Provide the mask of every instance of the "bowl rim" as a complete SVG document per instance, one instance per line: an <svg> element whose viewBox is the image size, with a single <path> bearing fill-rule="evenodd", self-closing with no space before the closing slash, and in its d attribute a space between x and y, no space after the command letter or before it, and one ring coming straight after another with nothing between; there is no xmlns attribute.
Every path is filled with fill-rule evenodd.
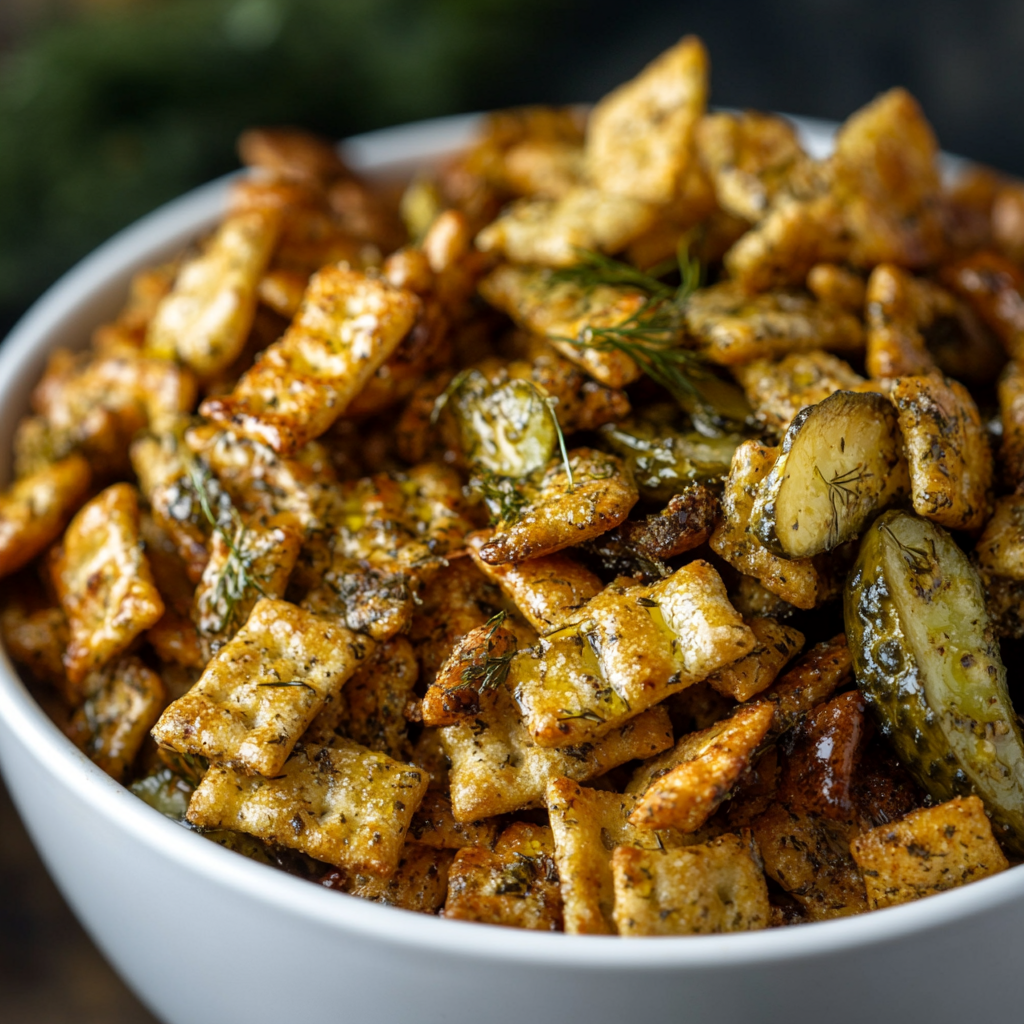
<svg viewBox="0 0 1024 1024"><path fill-rule="evenodd" d="M618 968L634 971L762 966L795 959L811 959L902 938L988 912L1011 899L1024 897L1024 865L927 899L858 916L804 924L799 927L720 935L663 938L655 942L623 942L619 936L583 936L534 932L448 920L410 912L334 892L243 857L197 837L114 782L68 740L31 695L0 646L0 719L35 760L37 769L48 772L95 813L152 851L241 895L330 928L412 950L538 967L599 971ZM31 386L40 357L72 333L61 331L65 323L83 314L96 291L125 284L130 272L183 245L221 213L231 174L171 201L112 237L60 278L15 325L0 348L0 439L8 436L3 424L14 422L26 385ZM482 115L466 114L411 123L354 137L342 144L342 152L355 168L370 172L401 171L420 161L442 157L465 143ZM836 124L792 116L808 149L817 156L828 152ZM10 455L6 441L0 441L0 474L5 474ZM944 157L948 171L958 168L961 158Z"/></svg>

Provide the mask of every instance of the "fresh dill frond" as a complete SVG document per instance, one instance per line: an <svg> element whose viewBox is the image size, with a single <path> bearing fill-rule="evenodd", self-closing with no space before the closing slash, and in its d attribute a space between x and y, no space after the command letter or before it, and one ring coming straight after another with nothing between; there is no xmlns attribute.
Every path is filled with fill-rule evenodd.
<svg viewBox="0 0 1024 1024"><path fill-rule="evenodd" d="M567 493L573 493L575 488L573 474L563 431L555 411L558 401L556 397L552 396L540 385L535 382L529 381L530 385L545 405L550 416L556 435L568 481Z"/></svg>
<svg viewBox="0 0 1024 1024"><path fill-rule="evenodd" d="M461 686L472 687L481 693L499 686L507 679L511 661L517 652L517 644L514 635L512 649L501 655L491 655L489 643L487 657L482 663L469 665L461 673ZM486 624L492 626L488 636L488 641L505 619L505 612L501 611Z"/></svg>
<svg viewBox="0 0 1024 1024"><path fill-rule="evenodd" d="M660 265L646 272L599 253L588 250L578 250L580 261L577 265L550 272L553 281L567 281L589 290L601 285L627 286L636 288L648 294L645 303L618 324L584 328L577 337L553 339L599 351L618 351L630 357L644 373L671 393L677 400L706 402L694 381L709 375L705 362L698 353L679 344L684 330L686 307L690 297L701 285L702 271L699 261L690 255L685 246L681 246L673 264ZM680 281L675 287L661 280L671 270L678 270Z"/></svg>
<svg viewBox="0 0 1024 1024"><path fill-rule="evenodd" d="M229 628L235 617L239 603L245 598L247 591L254 590L262 597L268 596L251 571L253 555L245 551L246 526L234 505L229 505L230 531L213 512L206 479L194 461L190 460L187 467L191 482L203 513L213 531L220 536L228 550L228 554L214 584L208 605L219 613L219 620L210 632L220 633Z"/></svg>
<svg viewBox="0 0 1024 1024"><path fill-rule="evenodd" d="M503 522L513 522L530 503L529 499L516 485L512 479L498 476L490 472L472 479L470 487L480 493L490 512L492 523Z"/></svg>

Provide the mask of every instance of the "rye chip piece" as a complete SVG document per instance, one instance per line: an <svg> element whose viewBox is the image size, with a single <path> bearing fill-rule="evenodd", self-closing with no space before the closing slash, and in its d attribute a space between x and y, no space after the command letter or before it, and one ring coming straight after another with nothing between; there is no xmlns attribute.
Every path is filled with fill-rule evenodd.
<svg viewBox="0 0 1024 1024"><path fill-rule="evenodd" d="M213 765L191 798L187 818L200 828L224 828L238 831L303 852L340 869L386 878L398 868L409 824L427 788L426 773L412 765L400 763L348 740L337 739L331 747L306 746L296 749L274 778L245 776L224 765Z"/></svg>
<svg viewBox="0 0 1024 1024"><path fill-rule="evenodd" d="M336 699L342 686L372 650L374 642L332 621L304 611L285 601L260 599L243 628L219 650L191 690L168 707L152 731L158 744L185 754L204 756L215 762L269 778L278 774L299 738L329 698Z"/></svg>
<svg viewBox="0 0 1024 1024"><path fill-rule="evenodd" d="M628 937L659 935L689 935L758 930L768 926L770 917L767 888L757 851L747 831L739 835L727 834L702 845L668 850L641 850L630 847L617 847L612 858L615 897L614 918L620 935Z"/></svg>

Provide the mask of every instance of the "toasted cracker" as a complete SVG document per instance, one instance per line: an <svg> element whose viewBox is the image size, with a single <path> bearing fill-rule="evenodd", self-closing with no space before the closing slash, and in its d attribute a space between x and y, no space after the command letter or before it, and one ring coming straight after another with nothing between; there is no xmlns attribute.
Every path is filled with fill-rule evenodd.
<svg viewBox="0 0 1024 1024"><path fill-rule="evenodd" d="M717 671L707 678L708 683L719 692L740 702L746 701L769 687L786 664L798 654L804 643L804 637L802 633L771 618L756 617L746 621L757 640L757 646L745 657Z"/></svg>
<svg viewBox="0 0 1024 1024"><path fill-rule="evenodd" d="M261 599L238 634L218 651L193 689L168 707L153 730L153 737L163 746L270 777L281 771L290 751L329 697L335 700L341 688L373 648L373 642L332 621L315 616L285 601Z"/></svg>
<svg viewBox="0 0 1024 1024"><path fill-rule="evenodd" d="M128 647L138 635L154 625L164 613L164 604L156 587L140 540L137 490L128 484L114 484L84 506L70 523L59 548L53 553L50 566L53 584L68 621L69 642L63 658L70 684L79 685L89 672L101 668Z"/></svg>
<svg viewBox="0 0 1024 1024"><path fill-rule="evenodd" d="M81 455L72 455L15 482L0 495L0 577L6 576L27 564L58 538L65 525L87 495L92 477L88 463Z"/></svg>
<svg viewBox="0 0 1024 1024"><path fill-rule="evenodd" d="M557 747L599 737L672 693L702 680L713 671L748 654L757 641L729 603L720 577L708 563L698 560L679 569L668 578L650 586L610 585L578 611L572 623L542 638L534 648L518 653L511 661L507 682L523 714L524 724L538 745Z"/></svg>
<svg viewBox="0 0 1024 1024"><path fill-rule="evenodd" d="M434 847L455 850L473 847L493 848L497 837L498 819L484 819L474 822L459 822L454 817L451 800L439 790L429 790L411 823L408 836L410 841Z"/></svg>
<svg viewBox="0 0 1024 1024"><path fill-rule="evenodd" d="M507 689L500 687L487 693L480 716L439 730L451 766L449 774L453 812L457 820L470 822L494 815L542 805L549 780L562 776L583 783L630 759L651 757L671 745L671 727L667 712L659 706L638 715L594 742L554 749L534 746Z"/></svg>
<svg viewBox="0 0 1024 1024"><path fill-rule="evenodd" d="M224 765L212 766L191 798L187 820L200 827L234 829L302 852L349 872L361 872L386 879L395 871L402 855L407 828L428 786L425 773L411 765L400 763L348 740L338 739L329 747L308 746L296 749L275 778L268 779L245 776Z"/></svg>
<svg viewBox="0 0 1024 1024"><path fill-rule="evenodd" d="M615 934L613 917L614 891L611 865L612 851L618 846L630 846L642 849L664 849L700 841L671 830L659 831L634 827L627 820L635 805L635 797L581 786L570 779L557 778L548 783L546 797L564 906L564 925L566 932L576 934Z"/></svg>
<svg viewBox="0 0 1024 1024"><path fill-rule="evenodd" d="M702 845L666 850L639 850L632 847L618 847L612 857L615 897L614 918L620 935L631 937L655 935L688 935L757 930L768 927L770 916L767 888L757 851L745 829L741 835L727 834Z"/></svg>
<svg viewBox="0 0 1024 1024"><path fill-rule="evenodd" d="M902 820L876 828L853 838L851 852L865 881L869 905L873 909L905 903L999 873L1010 866L996 841L982 801L976 796L967 796L911 812Z"/></svg>

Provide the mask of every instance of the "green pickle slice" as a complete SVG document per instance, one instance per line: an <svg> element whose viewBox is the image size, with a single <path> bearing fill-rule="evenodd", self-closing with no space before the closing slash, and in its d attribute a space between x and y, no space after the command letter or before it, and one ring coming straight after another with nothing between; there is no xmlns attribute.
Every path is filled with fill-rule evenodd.
<svg viewBox="0 0 1024 1024"><path fill-rule="evenodd" d="M940 801L974 792L985 802L996 836L1009 849L1024 855L1024 742L1007 688L1006 671L985 607L981 581L968 559L942 527L904 511L890 511L880 516L862 540L857 562L847 581L844 603L845 623L858 685L899 757L928 793Z"/></svg>

